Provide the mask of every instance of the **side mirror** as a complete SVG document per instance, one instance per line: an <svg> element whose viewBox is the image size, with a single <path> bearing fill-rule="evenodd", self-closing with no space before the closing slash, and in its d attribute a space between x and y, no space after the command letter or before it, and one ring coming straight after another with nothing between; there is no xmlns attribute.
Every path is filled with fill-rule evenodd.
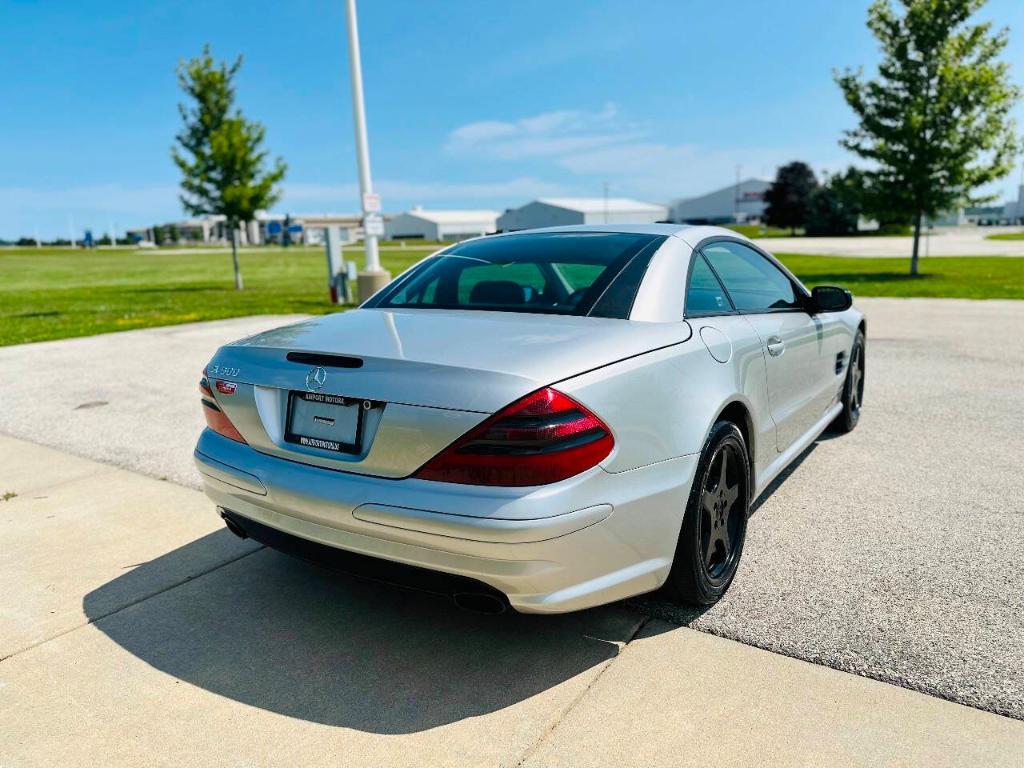
<svg viewBox="0 0 1024 768"><path fill-rule="evenodd" d="M839 312L847 310L852 306L853 298L851 292L839 286L818 286L812 289L812 298L814 312Z"/></svg>

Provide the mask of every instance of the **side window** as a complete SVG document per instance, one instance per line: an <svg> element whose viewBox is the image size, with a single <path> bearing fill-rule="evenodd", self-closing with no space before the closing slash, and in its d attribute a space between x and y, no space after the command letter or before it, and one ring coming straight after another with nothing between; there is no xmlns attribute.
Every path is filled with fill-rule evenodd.
<svg viewBox="0 0 1024 768"><path fill-rule="evenodd" d="M702 251L720 278L737 309L746 312L763 312L786 309L801 308L802 304L790 279L773 264L756 251L741 244L730 242L717 242L704 247Z"/></svg>
<svg viewBox="0 0 1024 768"><path fill-rule="evenodd" d="M689 284L686 296L685 311L687 315L720 314L731 312L733 309L720 284L703 256L698 254L693 263L689 278Z"/></svg>

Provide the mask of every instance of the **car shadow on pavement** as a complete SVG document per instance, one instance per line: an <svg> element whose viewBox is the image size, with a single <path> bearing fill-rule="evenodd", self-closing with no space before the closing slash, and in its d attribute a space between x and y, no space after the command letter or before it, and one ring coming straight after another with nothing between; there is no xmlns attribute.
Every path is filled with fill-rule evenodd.
<svg viewBox="0 0 1024 768"><path fill-rule="evenodd" d="M232 535L222 529L135 568L86 595L83 608L98 629L123 648L150 665L185 682L250 705L304 720L385 734L411 733L500 710L554 687L612 658L643 622L643 617L618 605L561 616L487 615L468 613L442 598L339 575L263 547L217 568L195 571L196 553L216 550ZM112 597L150 593L161 574L178 574L191 568L196 575L192 579L111 613Z"/></svg>

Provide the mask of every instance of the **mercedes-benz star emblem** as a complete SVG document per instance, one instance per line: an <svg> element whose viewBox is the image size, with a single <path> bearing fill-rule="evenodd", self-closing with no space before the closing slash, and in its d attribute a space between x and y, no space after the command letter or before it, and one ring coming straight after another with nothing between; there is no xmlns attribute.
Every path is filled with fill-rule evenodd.
<svg viewBox="0 0 1024 768"><path fill-rule="evenodd" d="M325 384L327 375L324 368L319 366L313 368L307 373L305 381L308 392L314 392L321 390Z"/></svg>

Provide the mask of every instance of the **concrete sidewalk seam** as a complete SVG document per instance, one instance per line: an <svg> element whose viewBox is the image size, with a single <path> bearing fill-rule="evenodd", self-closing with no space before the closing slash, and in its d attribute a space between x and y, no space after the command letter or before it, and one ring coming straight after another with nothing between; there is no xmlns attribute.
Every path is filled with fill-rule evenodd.
<svg viewBox="0 0 1024 768"><path fill-rule="evenodd" d="M38 441L28 436L7 431L0 431L0 437L24 442L34 446L47 449L79 459L97 464L107 470L86 477L93 477L106 474L115 470L131 472L147 479L170 483L176 486L192 490L201 490L200 477L197 473L194 484L189 484L162 474L147 470L146 468L117 463L116 459L92 455L86 451L77 450L73 447L58 447L48 443ZM49 486L45 489L61 487L69 483L73 483L85 478L75 478Z"/></svg>
<svg viewBox="0 0 1024 768"><path fill-rule="evenodd" d="M612 643L618 646L616 654L606 662L595 676L573 700L558 714L554 720L524 752L515 764L516 768L521 768L544 743L563 721L581 702L602 677L621 656L630 643L640 634L652 618L642 615L630 635L621 643Z"/></svg>
<svg viewBox="0 0 1024 768"><path fill-rule="evenodd" d="M146 595L137 598L126 604L99 616L91 618L87 621L14 651L6 656L0 657L0 663L71 633L97 623L136 605L182 586L193 582L218 570L264 549L265 545L261 545L256 548L231 559L220 563L195 575Z"/></svg>
<svg viewBox="0 0 1024 768"><path fill-rule="evenodd" d="M16 495L7 501L11 503L41 498L40 495L56 489L62 489L81 482L123 471L130 471L112 464L97 461L87 457L75 456L101 465L101 470L91 474L59 481L45 486L40 487L28 492L23 493L12 487L0 487L0 491L13 491ZM59 450L43 444L25 440L32 445L59 452ZM22 438L4 433L0 433L0 437L6 437L16 440L24 440Z"/></svg>

